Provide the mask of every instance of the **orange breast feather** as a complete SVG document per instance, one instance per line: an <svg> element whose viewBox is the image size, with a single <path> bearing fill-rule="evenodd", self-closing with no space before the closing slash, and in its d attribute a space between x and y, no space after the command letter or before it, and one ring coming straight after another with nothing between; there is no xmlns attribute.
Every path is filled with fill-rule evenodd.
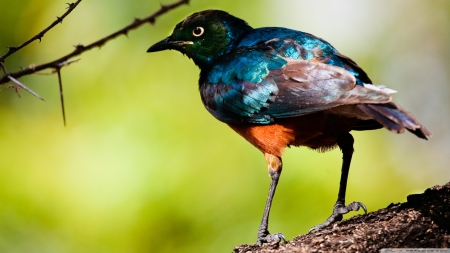
<svg viewBox="0 0 450 253"><path fill-rule="evenodd" d="M281 157L283 150L290 145L297 146L305 146L313 149L317 149L324 151L336 146L336 141L339 136L344 133L349 132L356 121L351 119L330 113L324 112L317 113L291 118L278 119L272 124L267 125L245 124L227 124L233 129L262 152L275 155Z"/></svg>

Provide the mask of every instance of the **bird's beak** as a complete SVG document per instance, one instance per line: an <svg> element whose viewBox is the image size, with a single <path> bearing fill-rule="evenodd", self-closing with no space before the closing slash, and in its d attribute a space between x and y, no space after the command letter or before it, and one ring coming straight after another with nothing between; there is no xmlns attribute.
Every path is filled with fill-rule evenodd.
<svg viewBox="0 0 450 253"><path fill-rule="evenodd" d="M178 50L185 45L190 45L194 43L191 41L175 41L171 40L171 37L169 37L151 46L147 51L148 52L154 52L161 51L169 49L173 49Z"/></svg>

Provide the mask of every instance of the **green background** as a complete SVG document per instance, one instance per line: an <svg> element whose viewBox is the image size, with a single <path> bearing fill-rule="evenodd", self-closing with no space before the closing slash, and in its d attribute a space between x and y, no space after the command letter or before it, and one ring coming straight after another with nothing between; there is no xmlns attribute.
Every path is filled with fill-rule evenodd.
<svg viewBox="0 0 450 253"><path fill-rule="evenodd" d="M312 33L329 41L342 53L349 56L365 69L374 82L399 91L393 98L413 114L435 134L429 141L423 141L410 134L396 135L384 130L354 133L356 150L349 179L347 201L361 201L372 211L406 199L407 194L419 193L428 187L450 181L450 112L450 1L443 0L297 1L220 1L192 0L189 6L185 5L159 18L154 26L147 25L109 42L99 50L95 49L82 54L79 62L62 69L68 126L63 127L56 75L33 75L19 79L46 99L44 103L22 90L20 99L11 88L0 87L0 252L231 252L234 245L255 242L270 180L263 155L225 125L216 120L203 108L198 92L198 69L189 59L174 51L146 54L147 47L171 34L174 25L193 12L213 8L225 10L249 22L253 27L282 26ZM323 154L303 148L292 148L285 151L283 171L271 214L270 232L283 232L289 240L327 218L336 199L340 172L341 155L339 149ZM159 1L85 0L59 25L46 34L41 43L35 42L7 59L6 66L9 71L17 71L22 66L44 63L71 52L77 43L88 44L131 23L134 17L145 17L159 9ZM0 5L0 54L5 54L7 46L18 45L39 32L65 11L65 1L35 0L1 0Z"/></svg>

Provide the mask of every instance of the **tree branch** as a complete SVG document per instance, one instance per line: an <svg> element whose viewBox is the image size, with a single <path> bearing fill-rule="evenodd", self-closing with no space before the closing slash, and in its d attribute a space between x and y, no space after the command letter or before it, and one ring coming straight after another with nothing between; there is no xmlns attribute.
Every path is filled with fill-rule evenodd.
<svg viewBox="0 0 450 253"><path fill-rule="evenodd" d="M6 74L0 78L0 85L1 85L10 81L10 76L17 79L23 76L32 74L39 71L46 69L55 69L60 68L60 64L67 61L71 58L91 49L96 47L100 47L109 41L121 35L126 35L130 31L137 28L146 23L154 24L156 18L177 7L184 4L188 4L190 0L180 0L172 4L166 5L161 5L161 7L158 11L151 15L147 17L142 19L136 18L132 23L117 31L105 37L85 46L80 44L76 46L74 51L53 61L38 65L26 68L16 72ZM39 36L39 34L34 37Z"/></svg>
<svg viewBox="0 0 450 253"><path fill-rule="evenodd" d="M11 55L29 44L33 41L39 39L40 42L42 38L45 34L47 32L59 23L63 24L62 23L62 22L66 16L70 14L77 6L82 0L78 0L74 3L67 3L68 5L68 9L61 17L57 17L57 18L53 23L43 30L25 42L18 46L14 46L8 47L8 51L2 56L0 58L0 62L3 63L7 57Z"/></svg>

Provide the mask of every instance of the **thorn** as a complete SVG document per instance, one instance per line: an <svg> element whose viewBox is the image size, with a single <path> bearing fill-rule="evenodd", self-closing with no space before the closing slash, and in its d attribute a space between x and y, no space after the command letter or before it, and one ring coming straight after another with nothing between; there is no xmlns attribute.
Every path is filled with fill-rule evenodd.
<svg viewBox="0 0 450 253"><path fill-rule="evenodd" d="M63 20L61 17L57 16L57 20L61 25Z"/></svg>
<svg viewBox="0 0 450 253"><path fill-rule="evenodd" d="M0 66L5 76L9 74L8 73L4 64L4 62L0 62Z"/></svg>
<svg viewBox="0 0 450 253"><path fill-rule="evenodd" d="M40 44L44 35L41 31L38 35L39 42Z"/></svg>
<svg viewBox="0 0 450 253"><path fill-rule="evenodd" d="M67 9L69 9L73 7L74 5L74 3L65 3L68 5Z"/></svg>
<svg viewBox="0 0 450 253"><path fill-rule="evenodd" d="M11 76L7 76L9 80L10 79L13 82L18 86L23 89L27 91L31 94L43 101L45 101L45 100L32 90L26 86L21 83L16 79ZM18 90L15 91L18 93ZM19 96L20 98L20 94L18 94Z"/></svg>
<svg viewBox="0 0 450 253"><path fill-rule="evenodd" d="M59 86L60 96L61 105L63 120L64 126L66 126L66 121L65 110L63 94L63 89L61 75L61 70L59 67L57 70Z"/></svg>
<svg viewBox="0 0 450 253"><path fill-rule="evenodd" d="M106 41L104 41L100 43L96 46L99 48L100 50L102 46L103 47Z"/></svg>
<svg viewBox="0 0 450 253"><path fill-rule="evenodd" d="M84 45L83 45L79 43L80 44L74 45L76 51L77 50L83 50L84 49Z"/></svg>

